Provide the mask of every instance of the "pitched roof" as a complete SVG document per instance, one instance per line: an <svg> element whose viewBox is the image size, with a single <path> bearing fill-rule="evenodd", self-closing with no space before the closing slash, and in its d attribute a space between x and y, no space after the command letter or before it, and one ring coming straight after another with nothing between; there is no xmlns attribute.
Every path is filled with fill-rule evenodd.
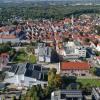
<svg viewBox="0 0 100 100"><path fill-rule="evenodd" d="M0 56L8 56L10 54L6 53L1 53Z"/></svg>
<svg viewBox="0 0 100 100"><path fill-rule="evenodd" d="M11 39L15 39L16 37L17 36L13 36L7 35L9 36L5 35L4 36L0 36L0 38Z"/></svg>
<svg viewBox="0 0 100 100"><path fill-rule="evenodd" d="M60 65L61 70L89 70L90 66L87 62L61 62Z"/></svg>

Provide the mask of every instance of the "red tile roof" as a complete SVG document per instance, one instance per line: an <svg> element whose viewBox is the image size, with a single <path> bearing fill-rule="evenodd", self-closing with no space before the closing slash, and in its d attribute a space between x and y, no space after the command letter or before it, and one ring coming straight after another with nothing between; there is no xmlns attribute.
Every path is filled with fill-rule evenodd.
<svg viewBox="0 0 100 100"><path fill-rule="evenodd" d="M0 56L8 55L8 53L1 53Z"/></svg>
<svg viewBox="0 0 100 100"><path fill-rule="evenodd" d="M0 36L0 38L12 39L16 38L16 36L12 36L8 35L10 36Z"/></svg>
<svg viewBox="0 0 100 100"><path fill-rule="evenodd" d="M88 63L89 62L61 62L60 65L60 69L63 70L89 70L90 66Z"/></svg>

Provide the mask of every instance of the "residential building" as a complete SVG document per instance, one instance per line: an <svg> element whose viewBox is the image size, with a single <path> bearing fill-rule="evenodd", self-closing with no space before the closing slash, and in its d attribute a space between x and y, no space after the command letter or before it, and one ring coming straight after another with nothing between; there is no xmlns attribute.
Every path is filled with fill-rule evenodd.
<svg viewBox="0 0 100 100"><path fill-rule="evenodd" d="M6 68L9 61L9 54L7 53L1 53L0 56L0 70L3 70L1 69Z"/></svg>
<svg viewBox="0 0 100 100"><path fill-rule="evenodd" d="M90 64L89 66L88 62L62 62L60 63L59 64L59 71L57 72L61 72L59 73L69 76L84 76L89 75Z"/></svg>
<svg viewBox="0 0 100 100"><path fill-rule="evenodd" d="M44 48L39 48L39 54L38 52L39 61L46 62L51 62L51 55L52 49L49 47L42 47Z"/></svg>
<svg viewBox="0 0 100 100"><path fill-rule="evenodd" d="M0 35L0 43L4 43L9 42L16 43L20 42L19 38L17 38L17 37L13 35L14 36L10 35L6 36L8 35Z"/></svg>
<svg viewBox="0 0 100 100"><path fill-rule="evenodd" d="M59 91L55 91L51 93L51 100L83 100L82 97L83 99L82 92L83 91L77 90L57 90Z"/></svg>
<svg viewBox="0 0 100 100"><path fill-rule="evenodd" d="M100 36L99 35L95 35L95 37L99 42L100 40Z"/></svg>
<svg viewBox="0 0 100 100"><path fill-rule="evenodd" d="M56 52L57 51L53 51L55 50L50 47L45 45L47 44L45 43L40 43L39 42L38 47L39 48L35 49L35 53L38 57L38 61L41 62L45 62L49 63L54 62L58 62L58 56Z"/></svg>
<svg viewBox="0 0 100 100"><path fill-rule="evenodd" d="M96 56L95 58L94 56L95 63L96 63L100 64L100 56Z"/></svg>
<svg viewBox="0 0 100 100"><path fill-rule="evenodd" d="M7 75L9 75L5 78L5 82L8 83L12 83L19 86L28 86L26 87L30 86L40 84L42 85L47 84L47 78L48 74L47 76L48 70L48 69L42 67L44 66L37 64L24 63L22 64L16 64L12 65L10 69L9 70L8 72L7 70Z"/></svg>

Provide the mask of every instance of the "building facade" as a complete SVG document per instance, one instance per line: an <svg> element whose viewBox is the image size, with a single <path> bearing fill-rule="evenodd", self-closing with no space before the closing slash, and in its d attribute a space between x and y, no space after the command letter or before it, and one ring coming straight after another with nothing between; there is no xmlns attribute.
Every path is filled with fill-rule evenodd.
<svg viewBox="0 0 100 100"><path fill-rule="evenodd" d="M82 97L83 99L82 92L78 90L70 90L72 91L64 90L58 90L60 91L55 91L51 93L51 100L83 100Z"/></svg>
<svg viewBox="0 0 100 100"><path fill-rule="evenodd" d="M64 75L71 76L85 76L89 75L90 64L89 66L88 62L62 62L60 63L59 64L59 71L58 72Z"/></svg>
<svg viewBox="0 0 100 100"><path fill-rule="evenodd" d="M19 86L24 86L28 87L34 85L40 84L41 85L47 84L47 80L48 74L47 76L48 70L48 69L42 67L41 65L37 64L32 64L27 63L23 64L18 64L12 65L8 72L7 73L8 76L5 78L5 82L8 83L12 83Z"/></svg>

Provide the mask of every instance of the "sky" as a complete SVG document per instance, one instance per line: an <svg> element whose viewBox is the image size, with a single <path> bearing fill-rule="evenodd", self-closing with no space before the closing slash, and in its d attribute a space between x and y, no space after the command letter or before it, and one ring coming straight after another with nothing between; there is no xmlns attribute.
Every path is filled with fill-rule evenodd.
<svg viewBox="0 0 100 100"><path fill-rule="evenodd" d="M21 0L24 1L63 1L61 0ZM1 1L21 1L19 0L0 0ZM76 1L74 0L62 0L65 1ZM76 0L79 1L88 1L86 0ZM87 0L90 1L95 1L93 0Z"/></svg>
<svg viewBox="0 0 100 100"><path fill-rule="evenodd" d="M12 2L16 1L14 2L21 1L63 1L61 0L0 0L1 1L5 2L10 1L14 1ZM100 1L98 0L62 0L65 1Z"/></svg>

